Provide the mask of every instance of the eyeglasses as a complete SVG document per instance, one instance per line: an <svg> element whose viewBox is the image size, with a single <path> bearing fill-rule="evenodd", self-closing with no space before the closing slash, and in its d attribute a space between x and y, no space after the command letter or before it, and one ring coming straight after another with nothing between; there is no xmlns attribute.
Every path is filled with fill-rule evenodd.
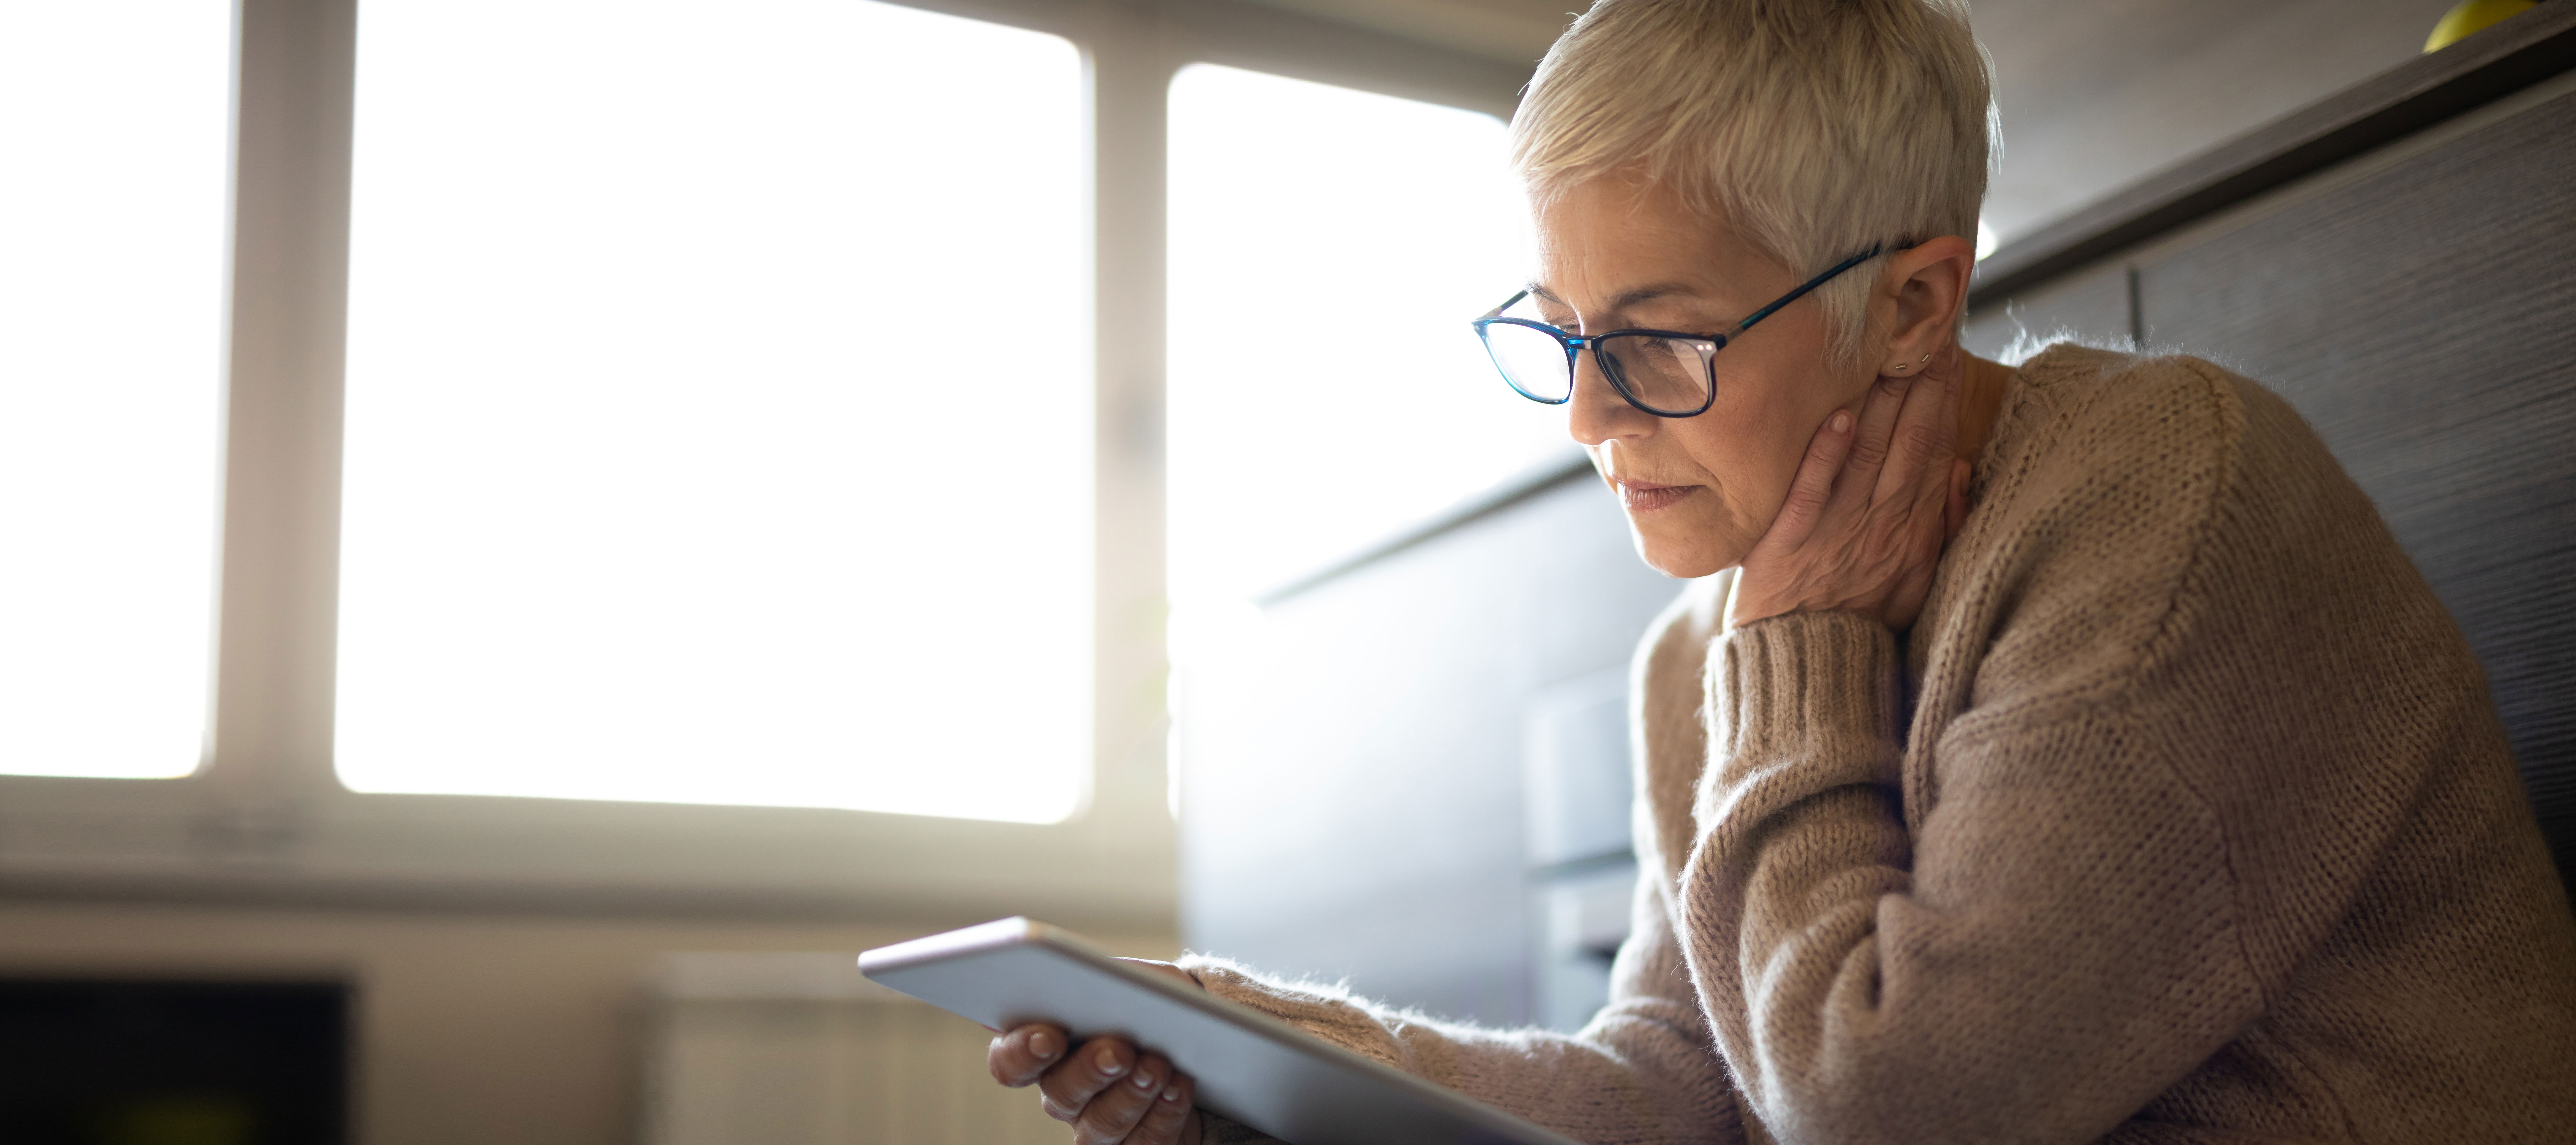
<svg viewBox="0 0 2576 1145"><path fill-rule="evenodd" d="M1751 314L1722 334L1704 335L1641 329L1618 330L1590 337L1576 336L1537 320L1501 316L1531 293L1525 289L1471 323L1507 383L1522 396L1545 404L1564 404L1573 394L1577 354L1588 347L1612 387L1632 406L1659 417L1686 418L1705 412L1714 400L1713 360L1717 352L1761 320L1841 274L1882 253L1883 247L1875 247L1840 263Z"/></svg>

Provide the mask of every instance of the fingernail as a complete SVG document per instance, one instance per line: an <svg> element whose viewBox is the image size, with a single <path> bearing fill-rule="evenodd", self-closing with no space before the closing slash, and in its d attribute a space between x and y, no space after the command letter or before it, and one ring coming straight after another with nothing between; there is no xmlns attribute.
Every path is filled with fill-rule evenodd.
<svg viewBox="0 0 2576 1145"><path fill-rule="evenodd" d="M1179 1101L1181 1089L1177 1083L1164 1088L1160 1095L1160 1100L1169 1103Z"/></svg>
<svg viewBox="0 0 2576 1145"><path fill-rule="evenodd" d="M1847 432L1851 423L1851 417L1848 411L1836 411L1831 420L1831 428L1835 433Z"/></svg>
<svg viewBox="0 0 2576 1145"><path fill-rule="evenodd" d="M1026 1046L1029 1052L1041 1061L1051 1061L1056 1057L1059 1051L1051 1034L1045 1031L1039 1031L1031 1034L1027 1039Z"/></svg>
<svg viewBox="0 0 2576 1145"><path fill-rule="evenodd" d="M1097 1058L1101 1073L1110 1077L1116 1077L1125 1072L1126 1066L1117 1060L1115 1048L1104 1046Z"/></svg>
<svg viewBox="0 0 2576 1145"><path fill-rule="evenodd" d="M1151 1090L1160 1084L1160 1079L1156 1077L1149 1071L1141 1071L1131 1082L1141 1090Z"/></svg>

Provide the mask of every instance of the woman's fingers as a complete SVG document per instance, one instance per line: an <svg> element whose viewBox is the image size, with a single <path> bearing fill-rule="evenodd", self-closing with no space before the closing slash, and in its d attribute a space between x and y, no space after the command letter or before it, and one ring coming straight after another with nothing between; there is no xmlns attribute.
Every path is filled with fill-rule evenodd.
<svg viewBox="0 0 2576 1145"><path fill-rule="evenodd" d="M1199 1125L1193 1105L1194 1085L1160 1054L1140 1053L1119 1038L1095 1038L1065 1055L1063 1030L1050 1026L1034 1025L1017 1028L994 1040L987 1058L996 1078L1006 1085L1020 1086L1036 1081L1048 1116L1071 1124L1077 1145L1198 1145Z"/></svg>
<svg viewBox="0 0 2576 1145"><path fill-rule="evenodd" d="M1960 368L1954 353L1915 380L1909 388L1890 435L1885 464L1875 475L1874 504L1917 501L1926 485L1938 490L1947 479L1946 471L1940 471L1954 455Z"/></svg>
<svg viewBox="0 0 2576 1145"><path fill-rule="evenodd" d="M987 1063L997 1081L1015 1087L1037 1083L1046 1113L1073 1126L1078 1145L1197 1145L1199 1127L1193 1104L1194 1084L1159 1054L1141 1053L1117 1038L1095 1038L1067 1056L1065 1031L1047 1024L1018 1027L992 1040Z"/></svg>
<svg viewBox="0 0 2576 1145"><path fill-rule="evenodd" d="M1160 1103L1160 1095L1173 1076L1167 1059L1155 1054L1144 1054L1132 1069L1090 1099L1073 1123L1076 1145L1119 1145L1130 1137Z"/></svg>
<svg viewBox="0 0 2576 1145"><path fill-rule="evenodd" d="M1130 1072L1137 1062L1137 1053L1124 1042L1113 1038L1096 1038L1087 1042L1056 1066L1045 1071L1038 1083L1046 1112L1057 1120L1078 1124L1092 1101Z"/></svg>
<svg viewBox="0 0 2576 1145"><path fill-rule="evenodd" d="M988 1050L988 1067L996 1081L1006 1086L1017 1088L1033 1083L1060 1058L1069 1042L1061 1029L1043 1025L1021 1026L993 1039Z"/></svg>
<svg viewBox="0 0 2576 1145"><path fill-rule="evenodd" d="M1793 549L1805 542L1822 519L1853 443L1853 416L1846 411L1837 410L1811 439L1810 447L1795 474L1788 495L1761 543L1783 549Z"/></svg>
<svg viewBox="0 0 2576 1145"><path fill-rule="evenodd" d="M1919 376L1882 376L1871 385L1856 414L1842 413L1813 439L1770 526L1743 561L1728 607L1728 622L1737 625L1798 610L1849 610L1871 614L1901 631L1912 623L1929 591L1942 547L1965 522L1968 465L1955 456L1959 397L1965 358L1952 347Z"/></svg>
<svg viewBox="0 0 2576 1145"><path fill-rule="evenodd" d="M1949 505L1956 482L1954 444L1961 359L1950 353L1913 382L1891 434L1889 452L1870 493L1866 528L1875 534L1864 546L1886 564L1879 613L1892 627L1908 627L1925 599L1940 549L1948 537Z"/></svg>
<svg viewBox="0 0 2576 1145"><path fill-rule="evenodd" d="M1185 1075L1175 1075L1161 1090L1139 1124L1128 1136L1124 1145L1198 1145L1200 1122L1194 1111L1194 1083Z"/></svg>
<svg viewBox="0 0 2576 1145"><path fill-rule="evenodd" d="M1879 378L1869 389L1859 414L1843 478L1837 482L1837 490L1845 493L1846 499L1857 498L1865 501L1877 484L1879 474L1888 461L1893 436L1910 393L1920 387L1907 377L1891 375Z"/></svg>

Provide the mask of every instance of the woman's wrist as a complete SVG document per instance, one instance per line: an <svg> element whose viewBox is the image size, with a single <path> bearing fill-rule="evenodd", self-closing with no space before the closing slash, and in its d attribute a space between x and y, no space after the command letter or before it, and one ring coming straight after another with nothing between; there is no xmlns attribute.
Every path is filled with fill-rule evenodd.
<svg viewBox="0 0 2576 1145"><path fill-rule="evenodd" d="M1786 613L1749 622L1719 638L1709 660L1705 709L1712 764L1707 782L1728 786L1792 761L1807 766L1875 768L1895 730L1897 657L1895 633L1879 618L1848 610ZM1878 776L1855 772L1833 782L1872 782Z"/></svg>

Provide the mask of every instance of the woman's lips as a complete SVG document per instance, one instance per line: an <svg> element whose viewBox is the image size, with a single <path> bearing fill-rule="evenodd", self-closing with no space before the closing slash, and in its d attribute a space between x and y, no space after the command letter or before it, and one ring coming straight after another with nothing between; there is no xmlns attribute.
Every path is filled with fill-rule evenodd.
<svg viewBox="0 0 2576 1145"><path fill-rule="evenodd" d="M1699 490L1699 486L1677 486L1638 481L1619 481L1618 485L1625 508L1631 512L1651 512L1668 507L1688 497Z"/></svg>

